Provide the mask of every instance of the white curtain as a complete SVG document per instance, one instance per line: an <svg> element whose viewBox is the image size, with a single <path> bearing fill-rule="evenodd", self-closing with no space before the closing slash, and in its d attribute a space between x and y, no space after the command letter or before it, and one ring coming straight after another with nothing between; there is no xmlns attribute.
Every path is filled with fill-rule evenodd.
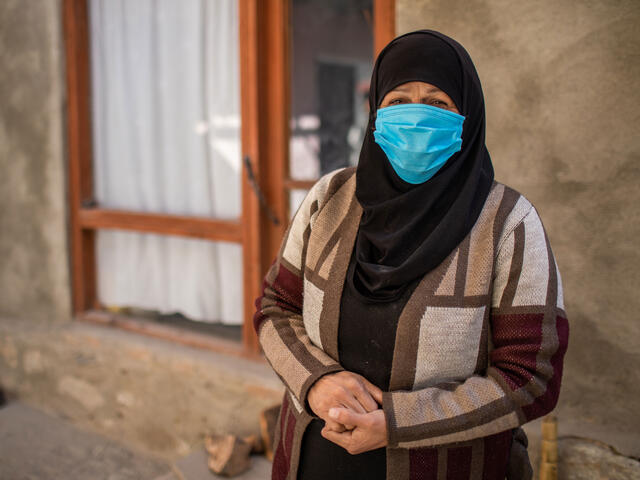
<svg viewBox="0 0 640 480"><path fill-rule="evenodd" d="M234 220L241 215L240 184L240 116L237 0L90 0L94 188L99 207L148 212L193 215ZM242 322L242 254L240 245L167 236L117 231L99 231L97 244L98 294L103 304L145 308L167 313L179 312L194 320L238 324Z"/></svg>

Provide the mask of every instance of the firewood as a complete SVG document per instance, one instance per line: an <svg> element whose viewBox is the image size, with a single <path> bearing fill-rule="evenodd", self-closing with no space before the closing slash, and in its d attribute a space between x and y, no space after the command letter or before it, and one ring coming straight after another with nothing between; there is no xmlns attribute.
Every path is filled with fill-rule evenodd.
<svg viewBox="0 0 640 480"><path fill-rule="evenodd" d="M557 419L553 416L549 415L544 418L542 424L542 438L548 440L557 440Z"/></svg>
<svg viewBox="0 0 640 480"><path fill-rule="evenodd" d="M539 480L557 480L558 476L557 466L558 462L557 424L557 420L553 415L548 415L543 419L542 426L542 435L541 456Z"/></svg>
<svg viewBox="0 0 640 480"><path fill-rule="evenodd" d="M259 454L264 453L264 444L261 436L254 434L244 437L243 440L251 446L251 453Z"/></svg>
<svg viewBox="0 0 640 480"><path fill-rule="evenodd" d="M265 456L271 461L273 461L273 457L274 439L277 421L281 406L279 405L275 405L262 411L260 415L260 429L262 440L264 446Z"/></svg>
<svg viewBox="0 0 640 480"><path fill-rule="evenodd" d="M249 469L250 465L250 460L251 444L233 435L216 435L205 438L205 447L210 456L208 463L209 468L215 473L222 476L231 477L239 474Z"/></svg>

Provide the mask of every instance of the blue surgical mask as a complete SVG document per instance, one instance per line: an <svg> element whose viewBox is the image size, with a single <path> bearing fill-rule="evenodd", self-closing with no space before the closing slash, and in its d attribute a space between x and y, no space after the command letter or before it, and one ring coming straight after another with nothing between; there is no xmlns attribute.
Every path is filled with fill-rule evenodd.
<svg viewBox="0 0 640 480"><path fill-rule="evenodd" d="M464 116L434 106L421 104L402 104L378 109L375 124L374 138L385 153L397 174L405 181L412 184L424 183L439 171L439 170L453 154L461 150Z"/></svg>

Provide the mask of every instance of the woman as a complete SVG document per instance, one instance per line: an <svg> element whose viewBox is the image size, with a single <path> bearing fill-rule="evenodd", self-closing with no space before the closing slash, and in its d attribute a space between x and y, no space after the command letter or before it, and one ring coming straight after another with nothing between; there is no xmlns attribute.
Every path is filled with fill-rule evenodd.
<svg viewBox="0 0 640 480"><path fill-rule="evenodd" d="M538 213L522 195L493 180L493 169L485 143L484 103L480 83L469 55L457 42L437 32L424 30L397 37L378 55L371 80L370 118L357 167L329 173L317 182L299 208L285 236L278 257L267 274L254 321L265 355L287 388L280 415L273 468L273 479L359 478L416 479L503 479L519 447L520 425L552 411L557 401L568 332L559 273Z"/></svg>

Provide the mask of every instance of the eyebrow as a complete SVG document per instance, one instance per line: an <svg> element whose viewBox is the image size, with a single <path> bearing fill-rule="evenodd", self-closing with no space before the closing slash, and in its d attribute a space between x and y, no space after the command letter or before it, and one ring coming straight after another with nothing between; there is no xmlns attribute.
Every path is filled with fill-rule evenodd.
<svg viewBox="0 0 640 480"><path fill-rule="evenodd" d="M400 86L394 88L392 91L406 92L410 89L404 85L400 85ZM426 92L429 93L433 93L444 92L440 89L437 87L433 86Z"/></svg>

